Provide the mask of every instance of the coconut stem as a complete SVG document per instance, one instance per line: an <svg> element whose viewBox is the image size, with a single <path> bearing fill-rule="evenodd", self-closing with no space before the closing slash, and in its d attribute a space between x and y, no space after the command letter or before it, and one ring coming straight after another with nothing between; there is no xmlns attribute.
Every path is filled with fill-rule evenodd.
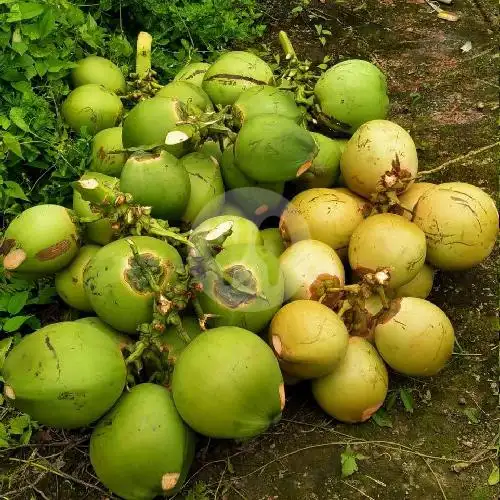
<svg viewBox="0 0 500 500"><path fill-rule="evenodd" d="M297 59L296 53L290 40L288 36L285 31L280 31L279 34L279 41L283 50L285 53L286 60L292 60Z"/></svg>
<svg viewBox="0 0 500 500"><path fill-rule="evenodd" d="M91 179L82 179L72 183L72 187L81 194L84 200L96 205L115 206L121 205L127 201L127 199L125 195L121 193L119 195L111 188L100 183L95 179L89 178Z"/></svg>
<svg viewBox="0 0 500 500"><path fill-rule="evenodd" d="M136 64L136 69L137 77L141 80L145 79L149 75L151 71L151 57L152 37L149 33L145 32L140 32L137 39Z"/></svg>

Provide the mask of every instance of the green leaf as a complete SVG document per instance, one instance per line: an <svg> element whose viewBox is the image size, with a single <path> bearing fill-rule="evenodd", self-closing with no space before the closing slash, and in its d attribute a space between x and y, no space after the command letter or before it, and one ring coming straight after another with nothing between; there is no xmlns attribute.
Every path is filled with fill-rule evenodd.
<svg viewBox="0 0 500 500"><path fill-rule="evenodd" d="M6 439L8 438L8 434L7 429L3 423L1 421L0 423L0 439Z"/></svg>
<svg viewBox="0 0 500 500"><path fill-rule="evenodd" d="M30 427L30 417L26 413L11 419L10 418L8 432L14 435L22 435L26 429Z"/></svg>
<svg viewBox="0 0 500 500"><path fill-rule="evenodd" d="M5 181L5 187L4 191L7 196L28 201L28 199L26 195L20 185L13 181Z"/></svg>
<svg viewBox="0 0 500 500"><path fill-rule="evenodd" d="M20 2L19 7L21 18L21 20L25 20L34 18L40 15L44 11L44 7L42 4L31 2Z"/></svg>
<svg viewBox="0 0 500 500"><path fill-rule="evenodd" d="M4 144L8 150L12 152L17 156L22 159L24 159L19 142L16 137L14 137L11 133L7 132L3 135L2 139Z"/></svg>
<svg viewBox="0 0 500 500"><path fill-rule="evenodd" d="M17 331L31 316L32 315L27 315L25 316L15 316L11 318L8 319L3 325L3 330L6 332L11 333Z"/></svg>
<svg viewBox="0 0 500 500"><path fill-rule="evenodd" d="M477 408L469 407L468 407L463 410L463 412L470 422L474 424L478 424L479 422L479 411Z"/></svg>
<svg viewBox="0 0 500 500"><path fill-rule="evenodd" d="M12 337L7 337L9 338L2 339L0 342L0 371L2 368L4 363L7 356L7 354L11 346L13 341Z"/></svg>
<svg viewBox="0 0 500 500"><path fill-rule="evenodd" d="M19 444L24 445L28 444L31 438L32 434L32 429L30 425L23 433L20 438L19 440Z"/></svg>
<svg viewBox="0 0 500 500"><path fill-rule="evenodd" d="M386 409L384 408L379 408L379 410L371 417L374 422L380 427L387 427L392 428L392 422L390 417Z"/></svg>
<svg viewBox="0 0 500 500"><path fill-rule="evenodd" d="M494 465L492 470L488 478L488 485L493 486L497 485L499 483L500 479L500 471L498 465Z"/></svg>
<svg viewBox="0 0 500 500"><path fill-rule="evenodd" d="M6 130L8 129L11 123L9 119L4 115L0 115L0 127Z"/></svg>
<svg viewBox="0 0 500 500"><path fill-rule="evenodd" d="M347 477L353 474L358 471L358 467L357 460L361 460L367 458L367 457L363 455L352 450L349 445L348 445L345 451L341 453L341 461L342 477Z"/></svg>
<svg viewBox="0 0 500 500"><path fill-rule="evenodd" d="M408 413L413 413L414 409L413 397L412 396L411 391L407 389L401 388L399 392L400 397L405 409Z"/></svg>
<svg viewBox="0 0 500 500"><path fill-rule="evenodd" d="M7 312L12 315L18 314L25 306L28 299L29 293L28 291L21 291L13 294L8 303Z"/></svg>
<svg viewBox="0 0 500 500"><path fill-rule="evenodd" d="M40 36L42 39L48 36L54 29L56 25L56 19L54 13L52 9L48 8L45 11L38 21L38 29Z"/></svg>

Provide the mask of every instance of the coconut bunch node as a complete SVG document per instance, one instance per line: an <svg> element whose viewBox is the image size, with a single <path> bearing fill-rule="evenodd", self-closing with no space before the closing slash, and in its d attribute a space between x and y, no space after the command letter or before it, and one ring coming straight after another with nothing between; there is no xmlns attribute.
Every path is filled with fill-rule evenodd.
<svg viewBox="0 0 500 500"><path fill-rule="evenodd" d="M73 182L73 209L51 204L30 207L12 220L0 238L0 264L8 276L24 279L53 278L62 306L81 312L78 320L50 324L27 336L8 353L2 372L6 400L41 424L66 429L93 425L89 456L98 479L116 495L126 499L146 499L180 492L193 459L196 433L213 438L247 440L265 432L286 412L285 387L306 381L318 406L336 421L355 424L366 421L384 404L393 372L410 377L434 377L447 369L457 333L444 311L432 303L434 282L439 272L467 270L481 264L491 254L498 234L498 214L494 201L482 188L460 181L437 184L420 172L417 149L409 132L387 117L389 105L386 77L373 63L357 59L343 61L323 71L298 57L285 33L279 33L286 57L279 72L254 53L230 50L211 63L191 62L169 82L159 82L151 64L151 36L139 34L136 72L127 77L110 61L94 55L78 61L70 76L71 91L60 110L70 133L93 137L88 170Z"/></svg>

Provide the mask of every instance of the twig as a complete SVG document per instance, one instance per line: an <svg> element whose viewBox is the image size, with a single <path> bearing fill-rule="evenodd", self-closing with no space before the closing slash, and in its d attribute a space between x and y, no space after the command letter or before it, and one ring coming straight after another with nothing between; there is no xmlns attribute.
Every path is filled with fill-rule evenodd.
<svg viewBox="0 0 500 500"><path fill-rule="evenodd" d="M378 484L384 487L387 487L386 483L370 476L366 474L364 474L362 475L368 478Z"/></svg>
<svg viewBox="0 0 500 500"><path fill-rule="evenodd" d="M444 500L448 500L443 488L436 474L432 468L429 462L424 457L423 460L431 472L435 479L437 483L442 494Z"/></svg>
<svg viewBox="0 0 500 500"><path fill-rule="evenodd" d="M375 500L374 498L370 496L360 489L355 486L344 480L341 480L342 483L357 491L363 496L370 499L371 500Z"/></svg>
<svg viewBox="0 0 500 500"><path fill-rule="evenodd" d="M223 471L221 475L214 495L214 500L217 500L219 490L221 486L222 482L227 470L227 460L226 462L226 466Z"/></svg>
<svg viewBox="0 0 500 500"><path fill-rule="evenodd" d="M444 169L451 165L462 161L478 155L488 150L500 145L500 141L498 141L493 143L471 151L465 154L452 159L445 162L437 167L432 169L419 172L416 177L419 178L431 174L435 173Z"/></svg>

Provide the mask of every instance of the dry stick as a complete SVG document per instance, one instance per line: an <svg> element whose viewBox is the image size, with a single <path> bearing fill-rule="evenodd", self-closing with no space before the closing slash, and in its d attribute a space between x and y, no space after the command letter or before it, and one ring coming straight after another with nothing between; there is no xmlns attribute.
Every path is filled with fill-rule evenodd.
<svg viewBox="0 0 500 500"><path fill-rule="evenodd" d="M9 458L10 461L25 463L29 466L37 468L48 472L56 475L85 487L99 491L101 494L105 495L109 494L106 491L96 486L74 477L68 474L61 471L44 466L40 464L16 458Z"/></svg>
<svg viewBox="0 0 500 500"><path fill-rule="evenodd" d="M357 491L363 496L371 500L375 500L374 498L370 496L360 489L355 486L344 480L341 480L342 483Z"/></svg>
<svg viewBox="0 0 500 500"><path fill-rule="evenodd" d="M487 150L491 149L500 145L500 141L482 147L478 149L472 150L465 154L452 159L445 162L437 167L432 169L419 172L416 177L419 178L431 174L435 173L444 169L451 165L470 158L480 154Z"/></svg>
<svg viewBox="0 0 500 500"><path fill-rule="evenodd" d="M214 496L214 500L217 500L219 490L221 486L222 482L227 470L227 460L226 462L226 466L223 471L222 473L216 489Z"/></svg>
<svg viewBox="0 0 500 500"><path fill-rule="evenodd" d="M436 474L432 468L429 462L424 457L423 459L424 463L425 463L433 475L437 483L442 494L444 500L448 500L443 488Z"/></svg>

